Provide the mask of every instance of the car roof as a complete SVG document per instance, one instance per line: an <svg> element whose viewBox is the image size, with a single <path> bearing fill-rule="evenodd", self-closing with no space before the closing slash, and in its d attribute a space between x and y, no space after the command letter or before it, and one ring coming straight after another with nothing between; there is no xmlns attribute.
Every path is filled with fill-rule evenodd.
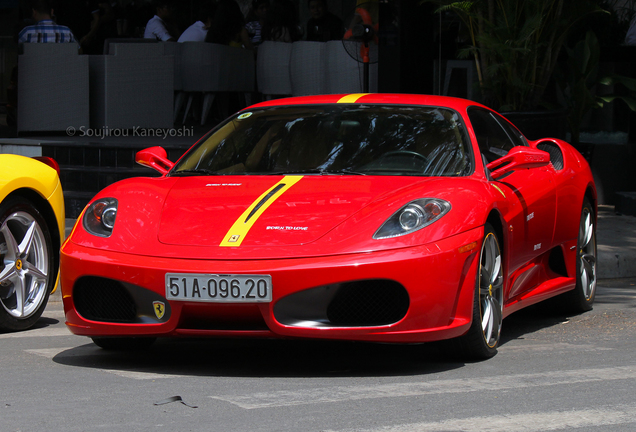
<svg viewBox="0 0 636 432"><path fill-rule="evenodd" d="M259 103L247 108L267 107L297 105L314 105L343 103L408 105L414 105L446 107L460 111L463 111L470 106L478 106L486 108L482 105L473 101L459 98L443 96L412 94L356 93L358 94L340 94L307 96L276 99Z"/></svg>

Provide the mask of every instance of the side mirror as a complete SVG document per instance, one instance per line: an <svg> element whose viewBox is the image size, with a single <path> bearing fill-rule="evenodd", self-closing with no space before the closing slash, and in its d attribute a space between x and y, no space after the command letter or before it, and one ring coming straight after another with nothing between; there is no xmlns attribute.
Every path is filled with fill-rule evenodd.
<svg viewBox="0 0 636 432"><path fill-rule="evenodd" d="M135 158L135 162L143 166L152 168L159 172L163 175L167 174L174 165L174 163L167 159L167 153L165 149L159 146L155 146L137 152Z"/></svg>
<svg viewBox="0 0 636 432"><path fill-rule="evenodd" d="M518 146L510 150L507 155L492 162L487 165L493 179L497 179L515 170L541 167L546 166L550 163L550 156L547 152L534 148Z"/></svg>

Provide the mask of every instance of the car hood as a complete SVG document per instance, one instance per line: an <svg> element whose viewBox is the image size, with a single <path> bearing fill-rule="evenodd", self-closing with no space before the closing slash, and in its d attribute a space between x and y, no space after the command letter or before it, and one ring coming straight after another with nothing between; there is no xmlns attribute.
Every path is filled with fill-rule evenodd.
<svg viewBox="0 0 636 432"><path fill-rule="evenodd" d="M498 192L482 181L463 177L436 178L377 176L306 175L297 177L283 176L224 176L139 178L123 180L104 189L94 198L115 197L118 201L117 221L110 237L99 237L87 232L80 222L68 240L88 248L157 257L237 260L313 257L396 249L431 243L482 225L489 205ZM438 221L413 234L380 240L373 239L373 235L389 217L410 201L426 197L435 197L449 201L452 206L450 212ZM231 235L240 235L238 242L229 242ZM286 185L273 194L268 193L282 184ZM249 218L258 203L262 205Z"/></svg>
<svg viewBox="0 0 636 432"><path fill-rule="evenodd" d="M180 178L167 194L163 207L158 232L158 240L163 244L192 246L219 246L262 247L303 245L316 240L378 198L401 187L403 180L391 179L381 182L364 177L324 176L248 176L216 177L190 177Z"/></svg>

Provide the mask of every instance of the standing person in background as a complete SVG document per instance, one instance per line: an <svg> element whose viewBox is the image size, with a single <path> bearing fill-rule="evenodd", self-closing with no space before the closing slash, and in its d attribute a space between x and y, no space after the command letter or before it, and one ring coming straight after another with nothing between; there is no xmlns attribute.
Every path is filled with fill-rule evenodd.
<svg viewBox="0 0 636 432"><path fill-rule="evenodd" d="M154 17L149 20L145 29L144 38L149 39L156 39L160 41L174 41L177 39L170 32L165 22L170 19L175 9L172 0L155 0L155 9L156 13Z"/></svg>
<svg viewBox="0 0 636 432"><path fill-rule="evenodd" d="M198 13L198 20L184 31L179 38L178 42L204 42L208 31L212 24L216 10L216 2L208 1L200 6Z"/></svg>
<svg viewBox="0 0 636 432"><path fill-rule="evenodd" d="M309 0L308 4L311 16L307 23L307 41L315 41L326 42L326 41L342 39L344 32L344 25L342 20L335 15L328 11L327 7L326 0Z"/></svg>

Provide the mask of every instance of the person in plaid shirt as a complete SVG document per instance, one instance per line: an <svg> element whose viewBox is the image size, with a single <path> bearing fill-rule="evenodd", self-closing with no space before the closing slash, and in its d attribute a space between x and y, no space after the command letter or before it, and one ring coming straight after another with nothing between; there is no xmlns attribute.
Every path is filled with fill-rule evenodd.
<svg viewBox="0 0 636 432"><path fill-rule="evenodd" d="M37 23L26 27L18 34L18 43L77 43L72 32L68 27L56 24L51 18L53 14L53 10L48 0L34 0L32 3L32 14L33 18Z"/></svg>

